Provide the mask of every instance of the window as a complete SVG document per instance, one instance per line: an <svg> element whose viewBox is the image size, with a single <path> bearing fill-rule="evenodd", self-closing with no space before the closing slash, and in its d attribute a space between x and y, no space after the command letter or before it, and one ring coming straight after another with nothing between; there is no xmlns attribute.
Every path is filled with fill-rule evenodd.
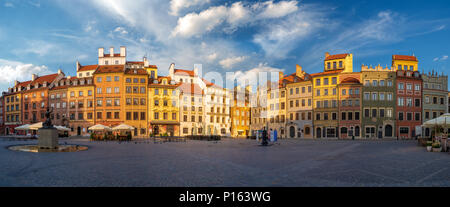
<svg viewBox="0 0 450 207"><path fill-rule="evenodd" d="M380 93L379 95L379 99L380 101L384 101L385 99L385 94L384 93Z"/></svg>
<svg viewBox="0 0 450 207"><path fill-rule="evenodd" d="M146 120L146 113L145 112L141 112L140 115L140 120Z"/></svg>
<svg viewBox="0 0 450 207"><path fill-rule="evenodd" d="M115 76L114 79L115 82L118 82L120 80L119 76Z"/></svg>
<svg viewBox="0 0 450 207"><path fill-rule="evenodd" d="M404 90L404 84L403 83L399 83L398 86L398 90Z"/></svg>
<svg viewBox="0 0 450 207"><path fill-rule="evenodd" d="M365 80L364 86L370 86L370 80Z"/></svg>
<svg viewBox="0 0 450 207"><path fill-rule="evenodd" d="M108 94L111 94L112 92L112 88L108 87L106 90L107 95Z"/></svg>
<svg viewBox="0 0 450 207"><path fill-rule="evenodd" d="M346 117L347 113L346 112L342 112L341 116L341 120L346 120Z"/></svg>
<svg viewBox="0 0 450 207"><path fill-rule="evenodd" d="M399 112L399 120L402 121L404 120L404 113L403 112Z"/></svg>
<svg viewBox="0 0 450 207"><path fill-rule="evenodd" d="M106 79L107 82L111 82L111 77L109 76L107 76Z"/></svg>
<svg viewBox="0 0 450 207"><path fill-rule="evenodd" d="M97 83L101 83L102 82L102 78L101 77L97 77Z"/></svg>
<svg viewBox="0 0 450 207"><path fill-rule="evenodd" d="M97 106L102 106L102 100L97 100Z"/></svg>
<svg viewBox="0 0 450 207"><path fill-rule="evenodd" d="M332 84L335 85L337 84L337 79L338 78L334 77L332 79Z"/></svg>
<svg viewBox="0 0 450 207"><path fill-rule="evenodd" d="M372 115L371 113L372 116L370 117L375 118L377 117L377 109L372 109Z"/></svg>
<svg viewBox="0 0 450 207"><path fill-rule="evenodd" d="M415 121L420 121L420 113L415 113Z"/></svg>
<svg viewBox="0 0 450 207"><path fill-rule="evenodd" d="M321 80L320 79L316 79L316 86L320 86L321 84Z"/></svg>
<svg viewBox="0 0 450 207"><path fill-rule="evenodd" d="M376 87L377 85L378 87L378 80L373 80L372 82L372 86Z"/></svg>
<svg viewBox="0 0 450 207"><path fill-rule="evenodd" d="M97 88L97 94L102 94L102 88Z"/></svg>
<svg viewBox="0 0 450 207"><path fill-rule="evenodd" d="M106 119L112 119L112 112L107 112L106 115Z"/></svg>
<svg viewBox="0 0 450 207"><path fill-rule="evenodd" d="M408 121L412 121L412 113L407 113L407 119Z"/></svg>
<svg viewBox="0 0 450 207"><path fill-rule="evenodd" d="M342 95L346 95L346 89L343 89L342 91Z"/></svg>
<svg viewBox="0 0 450 207"><path fill-rule="evenodd" d="M419 84L415 84L415 91L420 91L420 87L421 88Z"/></svg>
<svg viewBox="0 0 450 207"><path fill-rule="evenodd" d="M380 118L384 118L385 116L385 109L381 109L379 110L380 114Z"/></svg>
<svg viewBox="0 0 450 207"><path fill-rule="evenodd" d="M329 85L329 79L328 78L324 78L324 85Z"/></svg>
<svg viewBox="0 0 450 207"><path fill-rule="evenodd" d="M97 119L102 119L102 112L97 112Z"/></svg>
<svg viewBox="0 0 450 207"><path fill-rule="evenodd" d="M380 87L384 87L385 85L385 80L380 80L379 85Z"/></svg>
<svg viewBox="0 0 450 207"><path fill-rule="evenodd" d="M121 113L117 112L114 112L114 119L120 119L120 115L119 114Z"/></svg>
<svg viewBox="0 0 450 207"><path fill-rule="evenodd" d="M393 85L393 81L392 80L388 80L387 86L390 87L394 86Z"/></svg>
<svg viewBox="0 0 450 207"><path fill-rule="evenodd" d="M343 66L343 61L339 61L339 68L342 68Z"/></svg>
<svg viewBox="0 0 450 207"><path fill-rule="evenodd" d="M364 112L364 117L365 117L369 118L370 116L370 110L369 109L365 109Z"/></svg>
<svg viewBox="0 0 450 207"><path fill-rule="evenodd" d="M407 98L406 101L407 101L406 106L411 107L412 105L412 99L411 98Z"/></svg>
<svg viewBox="0 0 450 207"><path fill-rule="evenodd" d="M378 96L378 94L376 93L372 93L372 100L375 101L377 100Z"/></svg>
<svg viewBox="0 0 450 207"><path fill-rule="evenodd" d="M316 96L320 96L320 89L317 89L316 92Z"/></svg>
<svg viewBox="0 0 450 207"><path fill-rule="evenodd" d="M420 107L420 101L421 103L420 99L415 99L415 107Z"/></svg>
<svg viewBox="0 0 450 207"><path fill-rule="evenodd" d="M409 128L407 127L400 127L400 128L399 132L400 130L400 134L409 134Z"/></svg>
<svg viewBox="0 0 450 207"><path fill-rule="evenodd" d="M386 114L387 116L385 117L392 118L392 109L387 109L386 111L387 113Z"/></svg>
<svg viewBox="0 0 450 207"><path fill-rule="evenodd" d="M387 95L387 99L388 101L392 101L393 99L393 94L392 93L388 93Z"/></svg>
<svg viewBox="0 0 450 207"><path fill-rule="evenodd" d="M407 90L412 90L412 84L407 84Z"/></svg>
<svg viewBox="0 0 450 207"><path fill-rule="evenodd" d="M133 112L133 120L139 120L139 112Z"/></svg>
<svg viewBox="0 0 450 207"><path fill-rule="evenodd" d="M370 93L364 93L364 100L370 100Z"/></svg>
<svg viewBox="0 0 450 207"><path fill-rule="evenodd" d="M404 98L398 98L398 106L404 106Z"/></svg>

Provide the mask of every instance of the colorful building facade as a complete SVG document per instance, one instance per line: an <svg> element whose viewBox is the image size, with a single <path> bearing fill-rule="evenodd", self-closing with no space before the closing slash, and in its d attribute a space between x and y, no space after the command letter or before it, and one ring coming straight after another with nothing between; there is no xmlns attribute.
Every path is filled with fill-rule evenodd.
<svg viewBox="0 0 450 207"><path fill-rule="evenodd" d="M362 89L361 78L361 73L342 73L338 75L340 81L338 85L339 101L339 139L360 138L361 136L361 93Z"/></svg>
<svg viewBox="0 0 450 207"><path fill-rule="evenodd" d="M448 113L448 76L443 75L439 75L433 71L426 74L422 73L423 85L423 107L422 116L423 122L436 118L444 114ZM422 135L427 138L431 138L433 129L428 127L425 127L422 132Z"/></svg>
<svg viewBox="0 0 450 207"><path fill-rule="evenodd" d="M396 83L396 73L394 68L382 68L380 65L374 68L363 65L361 68L362 78L362 105L361 110L362 128L362 138L392 138L396 137L396 106L397 102Z"/></svg>

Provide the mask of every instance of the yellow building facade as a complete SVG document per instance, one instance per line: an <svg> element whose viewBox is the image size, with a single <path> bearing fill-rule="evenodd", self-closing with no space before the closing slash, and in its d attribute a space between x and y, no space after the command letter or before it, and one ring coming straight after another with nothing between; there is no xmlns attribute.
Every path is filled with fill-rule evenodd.
<svg viewBox="0 0 450 207"><path fill-rule="evenodd" d="M324 72L320 73L312 74L313 86L313 106L314 120L313 122L315 131L315 138L338 138L339 114L339 94L337 88L339 81L339 73L349 73L353 72L353 58L352 54L343 54L331 55L326 52L324 63Z"/></svg>
<svg viewBox="0 0 450 207"><path fill-rule="evenodd" d="M150 119L148 126L151 135L156 136L166 135L171 136L180 136L179 106L179 92L176 87L180 86L173 81L172 81L170 77L159 77L153 80L148 86L148 100L149 102L148 107L148 111Z"/></svg>
<svg viewBox="0 0 450 207"><path fill-rule="evenodd" d="M149 116L147 112L148 104L148 96L147 92L148 88L148 75L146 70L142 69L136 69L130 68L125 70L124 75L124 85L125 93L121 100L124 104L124 123L135 128L132 136L144 137L148 136L148 120Z"/></svg>
<svg viewBox="0 0 450 207"><path fill-rule="evenodd" d="M239 86L234 88L233 95L233 104L231 107L230 115L231 117L231 133L232 137L237 138L245 138L250 135L250 94L251 92L250 87L243 88Z"/></svg>

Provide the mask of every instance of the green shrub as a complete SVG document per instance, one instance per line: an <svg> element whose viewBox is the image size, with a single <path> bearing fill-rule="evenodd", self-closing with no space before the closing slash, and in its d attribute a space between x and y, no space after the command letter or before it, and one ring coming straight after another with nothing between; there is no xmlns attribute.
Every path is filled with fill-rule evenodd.
<svg viewBox="0 0 450 207"><path fill-rule="evenodd" d="M432 147L435 148L440 148L441 146L439 142L436 142L432 144Z"/></svg>
<svg viewBox="0 0 450 207"><path fill-rule="evenodd" d="M426 144L426 146L432 146L433 144L433 142L431 141L427 141Z"/></svg>

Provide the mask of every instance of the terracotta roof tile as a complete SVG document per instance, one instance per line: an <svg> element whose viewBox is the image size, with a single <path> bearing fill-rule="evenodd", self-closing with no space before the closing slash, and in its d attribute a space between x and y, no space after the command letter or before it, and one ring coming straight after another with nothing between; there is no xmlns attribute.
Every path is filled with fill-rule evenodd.
<svg viewBox="0 0 450 207"><path fill-rule="evenodd" d="M57 78L58 74L56 73L57 74L53 74L37 77L37 79L33 81L32 81L31 85L35 85L36 83L43 84L45 82L47 82L49 84L51 83Z"/></svg>
<svg viewBox="0 0 450 207"><path fill-rule="evenodd" d="M194 71L192 70L193 71L180 69L175 69L174 72L174 74L180 75L184 75L194 77L195 75Z"/></svg>
<svg viewBox="0 0 450 207"><path fill-rule="evenodd" d="M324 75L335 74L343 72L345 70L335 70L331 71L328 71L319 73L311 74L311 77L321 76Z"/></svg>
<svg viewBox="0 0 450 207"><path fill-rule="evenodd" d="M147 71L143 69L126 69L125 72L125 74L136 75L136 74L138 75L148 75ZM136 70L136 73L135 72Z"/></svg>
<svg viewBox="0 0 450 207"><path fill-rule="evenodd" d="M126 66L122 65L106 65L102 66L99 66L95 73L97 74L102 73L117 73L124 72L124 67Z"/></svg>
<svg viewBox="0 0 450 207"><path fill-rule="evenodd" d="M346 58L349 54L345 53L347 54L341 54L331 55L327 57L326 57L325 61L340 59L342 59Z"/></svg>
<svg viewBox="0 0 450 207"><path fill-rule="evenodd" d="M77 71L81 72L84 71L96 70L98 67L98 65L89 65L85 66L83 66Z"/></svg>
<svg viewBox="0 0 450 207"><path fill-rule="evenodd" d="M212 87L221 88L221 89L223 88L213 83L206 80L207 79L202 78L202 81L207 85L205 86Z"/></svg>
<svg viewBox="0 0 450 207"><path fill-rule="evenodd" d="M416 59L418 58L414 56L398 55L393 55L393 60L398 60L413 61L419 61Z"/></svg>

